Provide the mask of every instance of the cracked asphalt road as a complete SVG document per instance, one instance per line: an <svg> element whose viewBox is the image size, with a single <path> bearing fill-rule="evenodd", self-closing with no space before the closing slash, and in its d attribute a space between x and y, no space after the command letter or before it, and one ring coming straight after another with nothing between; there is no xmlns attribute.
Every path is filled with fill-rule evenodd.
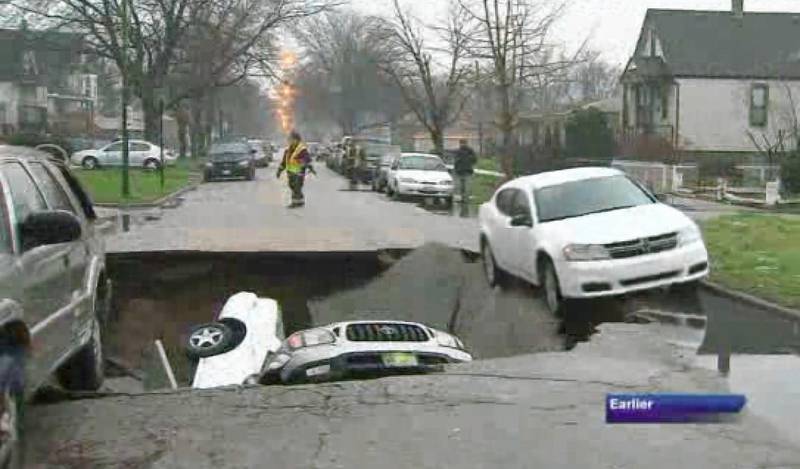
<svg viewBox="0 0 800 469"><path fill-rule="evenodd" d="M31 406L26 411L26 466L32 468L361 468L607 467L800 468L800 436L796 427L799 364L796 356L732 357L732 375L724 378L715 371L713 355L696 355L701 346L711 353L721 337L738 342L742 351L782 350L797 345L797 324L787 320L765 320L764 315L728 303L710 302L708 330L653 324L603 324L590 340L565 353L559 323L544 313L539 299L528 286L516 285L505 291L487 289L477 265L457 251L427 245L406 256L370 284L318 298L308 304L311 323L343 319L343 312L370 309L372 317L400 316L458 332L478 356L491 358L447 368L446 373L290 387L279 386L114 395ZM321 170L322 176L310 182L309 205L302 211L287 212L282 205L283 187L262 170L259 182L204 185L188 195L182 206L110 239L111 251L186 250L231 251L360 251L388 247L417 247L430 241L470 249L475 221L435 215L411 205L384 202L376 194L341 192L342 181ZM738 422L715 425L605 425L604 400L606 393L620 391L747 392L750 402ZM694 313L701 306L655 299L664 308ZM181 265L163 271L161 276L182 278ZM603 309L595 304L585 312L594 315ZM312 222L323 224L324 228L312 230Z"/></svg>
<svg viewBox="0 0 800 469"><path fill-rule="evenodd" d="M568 353L542 353L457 365L440 374L288 387L253 387L104 398L33 407L29 412L31 431L40 436L28 442L28 467L75 468L79 467L226 468L278 467L297 468L414 467L418 468L539 467L570 467L659 468L691 467L718 468L799 467L800 449L755 413L745 412L738 423L711 425L605 425L604 420L604 394L617 391L727 391L727 383L714 372L694 367L694 349L662 338L673 333L671 326L614 324L602 326L596 338Z"/></svg>

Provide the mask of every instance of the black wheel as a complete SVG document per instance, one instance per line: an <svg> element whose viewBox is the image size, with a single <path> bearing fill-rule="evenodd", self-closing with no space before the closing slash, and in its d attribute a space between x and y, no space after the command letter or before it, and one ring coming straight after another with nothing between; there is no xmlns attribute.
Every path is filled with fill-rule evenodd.
<svg viewBox="0 0 800 469"><path fill-rule="evenodd" d="M15 469L23 467L22 458L22 438L21 433L24 387L24 373L23 350L3 354L0 358L0 367L4 372L0 389L0 468L7 469Z"/></svg>
<svg viewBox="0 0 800 469"><path fill-rule="evenodd" d="M541 263L541 268L540 273L541 277L540 284L544 291L545 301L549 311L554 315L561 316L564 310L564 300L561 293L559 280L553 264L550 259L544 259Z"/></svg>
<svg viewBox="0 0 800 469"><path fill-rule="evenodd" d="M95 169L99 166L96 158L89 156L87 157L86 157L82 160L81 164L84 169L91 170Z"/></svg>
<svg viewBox="0 0 800 469"><path fill-rule="evenodd" d="M445 206L448 208L452 208L453 206L453 197L451 196L444 199Z"/></svg>
<svg viewBox="0 0 800 469"><path fill-rule="evenodd" d="M91 337L88 343L62 366L57 373L58 380L65 389L76 391L91 391L99 389L103 382L104 377L103 354L102 348L101 327L99 320L95 317L92 321L91 328Z"/></svg>
<svg viewBox="0 0 800 469"><path fill-rule="evenodd" d="M485 276L486 276L488 284L492 287L505 285L507 279L507 275L497 264L490 245L486 240L481 243L481 252Z"/></svg>
<svg viewBox="0 0 800 469"><path fill-rule="evenodd" d="M160 162L157 160L153 159L149 159L144 162L144 168L148 170L154 171L159 169L160 167Z"/></svg>
<svg viewBox="0 0 800 469"><path fill-rule="evenodd" d="M193 358L200 358L214 356L228 351L234 342L234 332L230 326L220 322L213 322L194 326L190 331L186 345L189 356Z"/></svg>

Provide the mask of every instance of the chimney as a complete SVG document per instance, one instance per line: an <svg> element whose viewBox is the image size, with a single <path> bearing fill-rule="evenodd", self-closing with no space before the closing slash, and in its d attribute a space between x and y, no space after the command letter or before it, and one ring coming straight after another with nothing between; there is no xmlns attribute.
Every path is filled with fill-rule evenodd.
<svg viewBox="0 0 800 469"><path fill-rule="evenodd" d="M744 0L732 0L732 13L734 17L738 18L742 18L744 14Z"/></svg>

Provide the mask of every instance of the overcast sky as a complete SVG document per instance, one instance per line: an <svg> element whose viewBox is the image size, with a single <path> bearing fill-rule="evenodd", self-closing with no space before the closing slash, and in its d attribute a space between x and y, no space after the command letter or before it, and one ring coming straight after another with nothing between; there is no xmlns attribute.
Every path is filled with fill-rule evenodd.
<svg viewBox="0 0 800 469"><path fill-rule="evenodd" d="M589 35L592 48L601 51L605 60L624 65L634 46L647 8L701 9L708 10L730 10L732 0L566 0L567 12L556 28L557 36L573 50ZM448 0L401 0L401 3L411 8L421 18L428 20L445 15ZM800 0L745 0L745 11L779 11L800 12ZM392 0L351 0L351 6L360 11L372 14L384 14L391 11Z"/></svg>

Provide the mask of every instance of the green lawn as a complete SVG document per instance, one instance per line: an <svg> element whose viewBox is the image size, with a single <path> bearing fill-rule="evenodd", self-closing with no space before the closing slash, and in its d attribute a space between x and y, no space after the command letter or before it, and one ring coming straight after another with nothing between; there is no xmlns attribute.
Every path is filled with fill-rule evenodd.
<svg viewBox="0 0 800 469"><path fill-rule="evenodd" d="M469 187L471 194L471 203L474 204L479 205L489 200L492 196L497 188L503 181L503 179L498 177L475 174L471 180L471 187Z"/></svg>
<svg viewBox="0 0 800 469"><path fill-rule="evenodd" d="M724 285L791 307L800 307L800 217L763 214L738 214L716 218L703 224L703 230L706 242L712 258L712 279Z"/></svg>
<svg viewBox="0 0 800 469"><path fill-rule="evenodd" d="M189 184L190 165L178 163L176 166L166 167L164 177L164 187L163 192L160 185L160 175L158 171L147 171L138 168L129 170L130 190L130 196L126 201L130 203L143 203L155 201ZM121 196L122 172L120 168L90 170L76 169L72 171L90 194L94 203L121 203L125 201Z"/></svg>
<svg viewBox="0 0 800 469"><path fill-rule="evenodd" d="M480 157L476 163L475 168L478 169L491 171L502 172L501 166L499 162L496 158Z"/></svg>

